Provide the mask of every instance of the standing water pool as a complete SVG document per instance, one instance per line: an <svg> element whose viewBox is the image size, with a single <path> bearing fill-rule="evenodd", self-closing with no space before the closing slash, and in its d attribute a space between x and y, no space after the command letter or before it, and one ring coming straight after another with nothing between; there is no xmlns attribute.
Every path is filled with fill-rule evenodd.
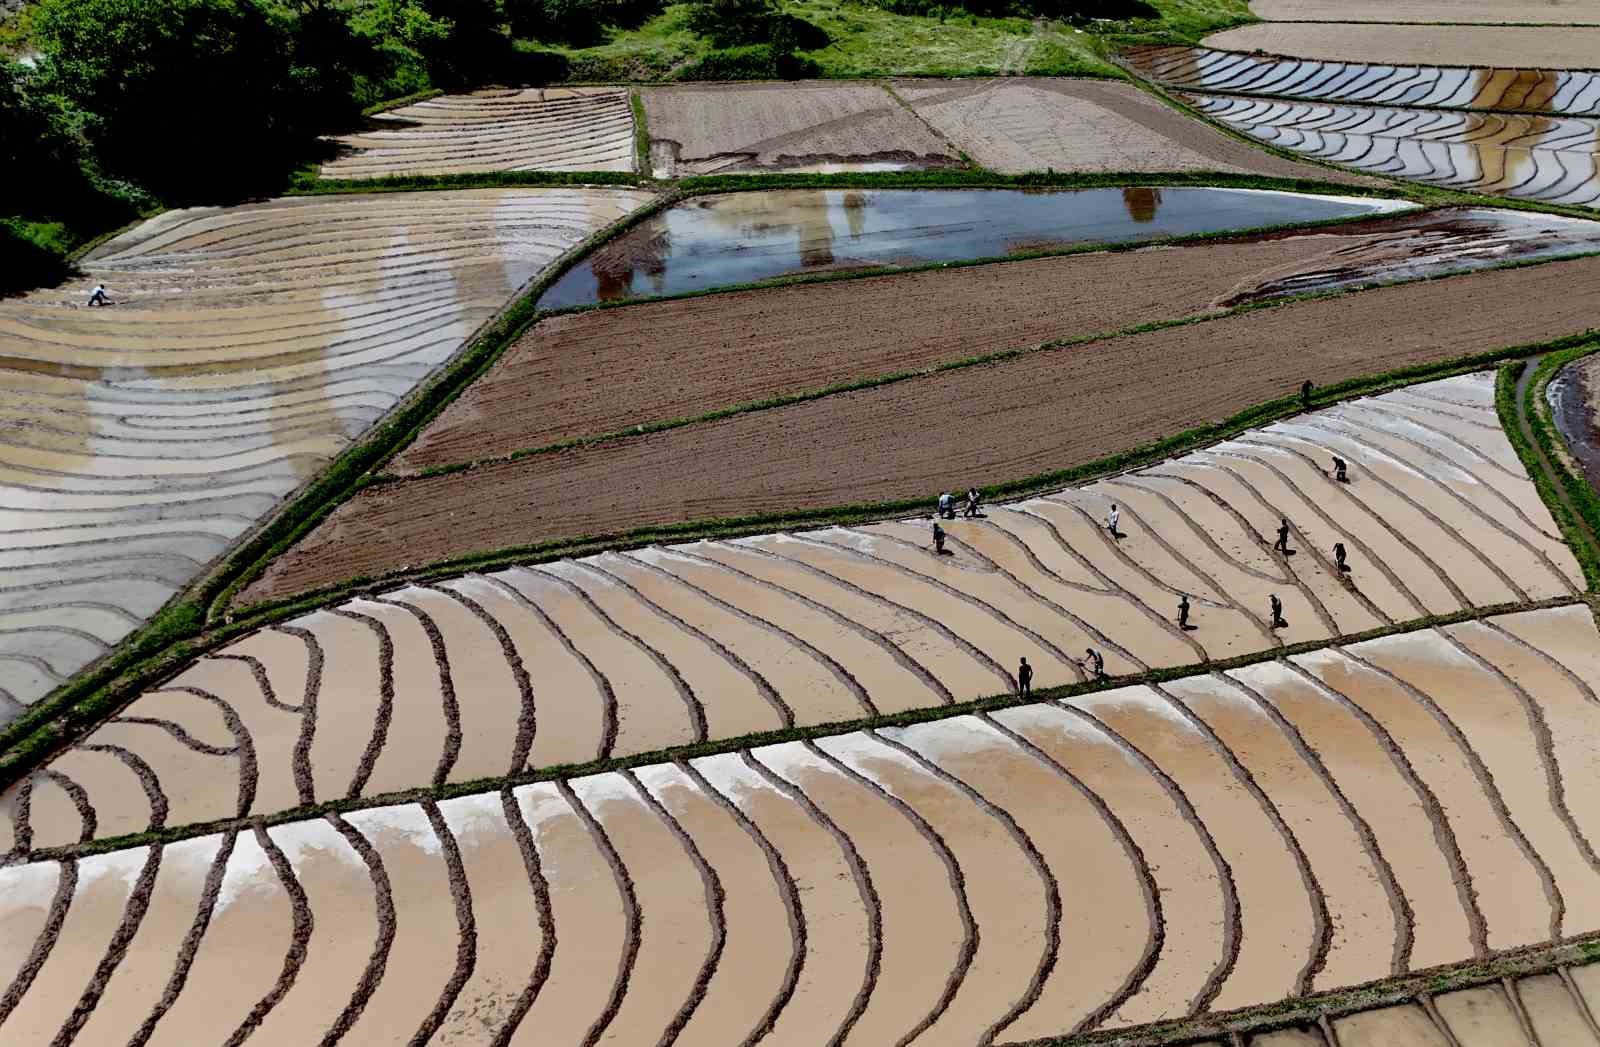
<svg viewBox="0 0 1600 1047"><path fill-rule="evenodd" d="M1133 187L1060 191L982 190L791 190L711 195L688 200L647 220L603 246L563 275L540 299L540 308L553 309L633 298L679 294L809 272L961 261L1093 243L1113 244L1200 233L1303 224L1364 215L1390 214L1414 208L1408 201L1220 188L1159 188Z"/></svg>

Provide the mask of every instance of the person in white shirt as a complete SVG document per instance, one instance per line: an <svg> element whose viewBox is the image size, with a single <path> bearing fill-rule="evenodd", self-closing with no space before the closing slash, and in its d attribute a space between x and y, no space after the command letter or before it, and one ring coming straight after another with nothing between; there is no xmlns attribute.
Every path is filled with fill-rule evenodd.
<svg viewBox="0 0 1600 1047"><path fill-rule="evenodd" d="M87 305L90 306L104 306L109 304L106 292L106 287L102 284L97 284L92 290Z"/></svg>
<svg viewBox="0 0 1600 1047"><path fill-rule="evenodd" d="M1119 532L1118 526L1120 519L1120 512L1116 504L1112 504L1108 512L1106 519L1106 527L1108 531L1113 539L1119 539L1124 536Z"/></svg>

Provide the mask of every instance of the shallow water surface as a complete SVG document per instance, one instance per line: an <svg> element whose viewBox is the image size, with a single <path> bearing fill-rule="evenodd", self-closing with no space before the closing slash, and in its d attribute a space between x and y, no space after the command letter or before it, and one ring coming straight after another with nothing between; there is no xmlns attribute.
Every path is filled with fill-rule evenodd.
<svg viewBox="0 0 1600 1047"><path fill-rule="evenodd" d="M1410 209L1409 202L1238 189L1134 187L1061 191L979 190L792 190L714 195L696 198L662 212L604 246L568 272L541 298L540 308L551 309L638 297L669 295L807 272L967 260L1084 243L1119 243L1197 233L1306 223Z"/></svg>
<svg viewBox="0 0 1600 1047"><path fill-rule="evenodd" d="M1600 493L1600 389L1596 388L1596 378L1600 378L1600 368L1591 356L1574 361L1563 368L1546 388L1546 396L1556 425L1582 472L1596 491Z"/></svg>

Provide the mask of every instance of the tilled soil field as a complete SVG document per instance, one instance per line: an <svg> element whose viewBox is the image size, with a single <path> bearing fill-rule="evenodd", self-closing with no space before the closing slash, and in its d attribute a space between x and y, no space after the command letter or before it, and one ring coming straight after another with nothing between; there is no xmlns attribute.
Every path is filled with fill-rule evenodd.
<svg viewBox="0 0 1600 1047"><path fill-rule="evenodd" d="M1001 80L957 81L908 80L896 82L895 89L930 124L983 167L1004 172L1056 171L1218 171L1374 185L1373 180L1279 158L1255 149L1171 109L1130 84L1088 80L1009 78Z"/></svg>
<svg viewBox="0 0 1600 1047"><path fill-rule="evenodd" d="M869 83L799 82L775 84L695 85L649 88L642 91L651 141L652 165L658 178L737 171L890 169L960 165L952 150L877 84Z"/></svg>
<svg viewBox="0 0 1600 1047"><path fill-rule="evenodd" d="M1344 298L1305 302L1205 323L1027 356L999 365L956 371L681 429L444 476L368 488L336 512L245 592L243 602L282 597L357 576L379 574L480 551L672 522L934 494L941 486L991 483L1087 462L1213 420L1294 389L1306 377L1321 383L1579 332L1593 323L1592 302L1577 292L1600 276L1600 258L1376 290ZM965 322L967 304L953 300L924 320L924 331ZM923 331L907 327L905 340L920 340Z"/></svg>
<svg viewBox="0 0 1600 1047"><path fill-rule="evenodd" d="M1249 6L1254 14L1265 20L1355 22L1522 23L1573 24L1600 24L1600 3L1595 0L1254 0Z"/></svg>
<svg viewBox="0 0 1600 1047"><path fill-rule="evenodd" d="M1407 26L1362 24L1305 24L1261 23L1228 30L1204 38L1205 46L1243 52L1262 51L1270 54L1361 62L1512 67L1543 69L1592 69L1600 66L1600 27Z"/></svg>
<svg viewBox="0 0 1600 1047"><path fill-rule="evenodd" d="M1529 223L1510 212L1446 210L1239 241L1058 258L747 292L554 317L531 330L397 457L389 471L404 475L443 464L485 459L517 451L890 373L1210 311L1220 303L1316 289L1338 281L1398 279L1523 254L1538 238L1600 227L1561 218ZM929 324L959 301L961 324ZM752 364L779 359L781 368Z"/></svg>

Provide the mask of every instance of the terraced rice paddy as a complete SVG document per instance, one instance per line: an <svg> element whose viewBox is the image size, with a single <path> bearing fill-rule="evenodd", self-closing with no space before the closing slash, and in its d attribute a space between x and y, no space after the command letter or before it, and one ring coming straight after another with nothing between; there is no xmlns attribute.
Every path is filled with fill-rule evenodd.
<svg viewBox="0 0 1600 1047"><path fill-rule="evenodd" d="M1147 47L1130 49L1125 56L1139 72L1162 83L1187 90L1320 101L1453 110L1496 111L1587 117L1600 116L1600 72L1534 69L1451 67L1432 65L1378 65L1355 62L1310 61L1191 47Z"/></svg>
<svg viewBox="0 0 1600 1047"><path fill-rule="evenodd" d="M1034 171L1203 171L1241 173L1361 184L1360 178L1312 165L1300 164L1255 150L1179 114L1132 85L1105 81L1009 77L997 80L897 80L892 88L929 124L984 168L1011 173Z"/></svg>
<svg viewBox="0 0 1600 1047"><path fill-rule="evenodd" d="M199 1026L266 1042L697 1043L815 1044L824 1034L863 1043L1010 1043L1266 1003L1600 928L1594 815L1575 785L1600 772L1592 727L1600 642L1590 610L1573 605L1388 637L1219 673L895 729L881 729L276 825L231 827L181 842L19 864L0 871L6 908L0 974L11 979L0 1016L7 1042L190 1043ZM1577 999L1550 979L1515 986L1549 1035L1576 1028ZM1337 1020L1342 1046L1405 1042L1373 1026L1417 1020L1379 1012ZM1438 1009L1453 1022L1504 1020L1477 997L1439 996Z"/></svg>
<svg viewBox="0 0 1600 1047"><path fill-rule="evenodd" d="M1272 55L1351 62L1557 69L1594 69L1600 65L1600 25L1570 27L1397 25L1263 22L1208 35L1202 42L1208 47L1243 52L1260 51Z"/></svg>
<svg viewBox="0 0 1600 1047"><path fill-rule="evenodd" d="M637 224L567 271L540 299L540 308L557 309L644 296L681 294L803 273L970 260L1091 243L1122 243L1246 228L1264 228L1413 210L1407 201L1224 188L1129 188L1060 191L1016 190L797 190L709 195L685 201Z"/></svg>
<svg viewBox="0 0 1600 1047"><path fill-rule="evenodd" d="M497 191L271 201L242 207L171 212L115 239L92 254L82 284L0 302L0 534L0 722L4 722L122 639L457 350L522 287L562 252L649 199L645 193L571 190ZM94 282L108 285L114 307L81 309Z"/></svg>
<svg viewBox="0 0 1600 1047"><path fill-rule="evenodd" d="M688 85L643 88L653 172L657 178L740 172L897 170L961 165L960 159L950 147L876 83L796 82L764 84Z"/></svg>
<svg viewBox="0 0 1600 1047"><path fill-rule="evenodd" d="M1364 171L1470 191L1591 207L1600 199L1600 121L1575 118L1444 112L1436 110L1307 103L1223 96L1191 95L1186 99L1202 113L1270 145Z"/></svg>
<svg viewBox="0 0 1600 1047"><path fill-rule="evenodd" d="M1589 356L1568 364L1547 388L1547 397L1554 421L1577 467L1587 478L1596 491L1600 491L1600 357Z"/></svg>
<svg viewBox="0 0 1600 1047"><path fill-rule="evenodd" d="M464 95L444 95L376 115L370 130L331 139L343 149L341 157L321 165L321 177L333 179L364 179L390 176L509 171L633 171L635 167L633 117L627 90L613 88L542 88L521 90L486 90Z"/></svg>
<svg viewBox="0 0 1600 1047"><path fill-rule="evenodd" d="M984 519L947 522L954 556L933 556L924 519L613 553L385 591L254 634L203 660L137 701L3 801L14 838L42 848L173 823L204 822L352 796L479 779L799 725L834 723L1010 692L1017 657L1031 657L1040 687L1085 680L1084 649L1097 648L1112 676L1250 654L1469 608L1570 596L1582 589L1579 570L1495 421L1488 375L1446 380L1314 413L1145 470L1056 495L989 509ZM1172 624L1180 592L1193 596L1196 632ZM1291 556L1270 549L1281 518L1292 520ZM1120 505L1122 538L1114 541L1101 525L1110 504ZM1350 484L1330 479L1333 454L1350 462ZM1267 606L1276 592L1289 624L1274 630ZM1338 571L1334 543L1348 549L1352 571Z"/></svg>

